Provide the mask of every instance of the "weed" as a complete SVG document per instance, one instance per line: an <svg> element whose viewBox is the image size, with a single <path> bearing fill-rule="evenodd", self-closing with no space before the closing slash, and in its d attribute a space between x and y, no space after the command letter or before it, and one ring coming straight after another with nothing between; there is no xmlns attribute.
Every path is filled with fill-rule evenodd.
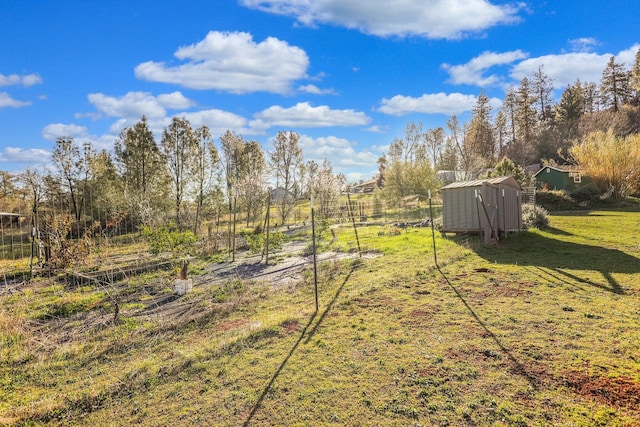
<svg viewBox="0 0 640 427"><path fill-rule="evenodd" d="M640 394L636 298L640 293L637 211L605 211L550 214L550 226L507 238L497 247L482 247L462 238L436 236L439 270L433 265L431 230L412 229L397 235L378 235L378 224L359 229L360 238L373 240L381 258L324 263L320 268L319 311L315 313L312 282L306 279L286 287L261 286L237 279L200 286L188 298L166 299L165 306L150 303L171 293L167 271L129 278L118 290L123 297L119 322L104 321L109 307L103 289L65 287L51 281L32 282L13 295L3 294L0 316L0 424L162 425L181 424L238 425L323 425L327 423L361 425L636 425L640 419L638 398ZM337 239L346 247L349 229L336 228Z"/></svg>

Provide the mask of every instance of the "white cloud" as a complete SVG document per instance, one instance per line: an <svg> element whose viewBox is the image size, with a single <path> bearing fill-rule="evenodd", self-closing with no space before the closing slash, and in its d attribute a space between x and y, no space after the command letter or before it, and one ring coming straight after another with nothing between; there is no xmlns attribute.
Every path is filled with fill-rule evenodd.
<svg viewBox="0 0 640 427"><path fill-rule="evenodd" d="M176 91L169 94L161 94L157 96L157 100L159 104L168 109L174 110L183 109L191 107L195 105L195 103L184 96L181 92Z"/></svg>
<svg viewBox="0 0 640 427"><path fill-rule="evenodd" d="M187 108L195 104L186 98L179 92L175 92L168 94L161 94L156 97L146 92L129 92L121 97L114 97L105 95L101 93L93 93L88 95L88 99L95 107L100 112L113 117L125 117L139 119L143 114L148 118L161 118L166 116L166 109L180 109Z"/></svg>
<svg viewBox="0 0 640 427"><path fill-rule="evenodd" d="M381 107L377 110L383 113L396 116L400 116L413 113L434 114L443 114L447 115L458 114L471 110L476 103L477 99L475 95L467 95L459 93L454 93L446 94L441 92L436 94L425 94L417 98L408 96L397 95L389 99L383 98L381 102ZM490 104L495 105L501 102L496 99L492 99Z"/></svg>
<svg viewBox="0 0 640 427"><path fill-rule="evenodd" d="M0 87L7 86L20 85L25 87L29 87L43 82L40 76L36 74L21 75L13 74L6 76L0 73Z"/></svg>
<svg viewBox="0 0 640 427"><path fill-rule="evenodd" d="M255 120L250 123L252 127L266 129L273 126L294 127L321 127L344 126L355 126L368 124L371 120L366 114L352 110L334 110L325 105L316 107L311 106L308 102L303 102L289 108L284 108L280 106L272 106L254 115Z"/></svg>
<svg viewBox="0 0 640 427"><path fill-rule="evenodd" d="M315 138L305 135L301 135L299 142L306 160L313 160L320 163L326 158L330 162L335 173L342 173L359 168L362 169L373 170L377 168L377 161L379 156L369 151L356 151L357 144L346 139L333 136Z"/></svg>
<svg viewBox="0 0 640 427"><path fill-rule="evenodd" d="M8 107L17 108L28 106L30 106L32 103L28 101L22 101L14 99L6 92L0 92L0 108Z"/></svg>
<svg viewBox="0 0 640 427"><path fill-rule="evenodd" d="M374 125L364 130L372 133L376 133L383 134L385 133L389 130L388 129L387 127L383 127L379 125Z"/></svg>
<svg viewBox="0 0 640 427"><path fill-rule="evenodd" d="M41 149L34 149L14 147L5 147L0 153L0 162L9 162L32 163L49 163L52 154L49 151Z"/></svg>
<svg viewBox="0 0 640 427"><path fill-rule="evenodd" d="M580 38L569 40L569 44L572 51L577 52L591 52L593 48L599 44L597 40L593 38L583 37L585 38Z"/></svg>
<svg viewBox="0 0 640 427"><path fill-rule="evenodd" d="M88 130L86 127L73 124L68 124L56 123L54 124L50 124L44 127L42 131L42 137L47 140L51 141L55 141L59 137L82 137L88 135Z"/></svg>
<svg viewBox="0 0 640 427"><path fill-rule="evenodd" d="M322 89L314 85L310 84L308 85L303 85L298 87L298 91L311 94L322 95L329 94L333 94L335 93L333 89Z"/></svg>
<svg viewBox="0 0 640 427"><path fill-rule="evenodd" d="M635 44L629 48L620 52L616 56L616 61L624 64L629 70L633 66L636 56L636 55L640 49L640 43Z"/></svg>
<svg viewBox="0 0 640 427"><path fill-rule="evenodd" d="M394 0L392 4L385 0L319 0L315 1L303 0L240 0L241 5L270 13L295 17L301 24L311 26L321 23L341 26L358 30L364 33L380 36L416 36L434 39L457 39L473 33L478 33L497 25L519 22L518 12L524 5L496 5L486 0Z"/></svg>
<svg viewBox="0 0 640 427"><path fill-rule="evenodd" d="M390 144L386 144L382 145L373 145L369 147L374 151L378 153L384 153L388 152L389 148L390 148Z"/></svg>
<svg viewBox="0 0 640 427"><path fill-rule="evenodd" d="M603 54L599 54L588 52L577 52L542 56L525 60L514 66L511 72L511 77L518 81L525 77L529 77L542 65L544 73L554 79L554 88L563 88L579 79L583 82L600 82L604 70L611 56L615 56L617 63L624 63L627 68L633 64L636 54L640 48L640 44L636 44L631 47L616 54L607 53Z"/></svg>
<svg viewBox="0 0 640 427"><path fill-rule="evenodd" d="M221 135L228 130L230 130L244 135L255 134L255 131L246 127L248 122L246 118L232 113L216 109L209 109L196 112L184 113L181 116L186 118L194 128L200 127L206 125L209 129L212 135Z"/></svg>
<svg viewBox="0 0 640 427"><path fill-rule="evenodd" d="M210 31L205 39L193 45L181 47L174 54L177 59L188 61L182 65L172 66L162 62L149 61L138 65L135 69L136 77L145 80L175 84L194 89L212 89L236 93L246 93L258 91L277 93L290 93L294 81L304 78L310 61L304 51L276 38L270 37L259 43L254 42L251 34L240 32L224 32Z"/></svg>
<svg viewBox="0 0 640 427"><path fill-rule="evenodd" d="M610 57L615 55L617 63L623 63L629 68L633 63L637 52L640 48L640 44L636 44L616 54L607 53L601 54L590 52L588 47L597 45L597 40L585 38L569 41L579 51L529 58L527 53L520 50L500 53L492 52L484 52L465 64L457 65L443 64L442 66L450 75L448 82L454 84L465 84L483 87L494 85L506 86L510 84L516 84L525 77L530 77L542 67L545 74L552 78L556 89L565 87L579 79L584 82L599 82ZM510 66L509 72L503 75L493 74L485 75L486 71L495 66Z"/></svg>
<svg viewBox="0 0 640 427"><path fill-rule="evenodd" d="M443 64L442 68L446 70L450 76L448 82L456 85L465 84L485 87L499 84L503 82L503 78L495 74L487 76L483 76L485 71L495 66L499 66L508 65L514 62L528 57L528 54L520 50L500 53L494 52L484 52L471 60L465 64L457 65Z"/></svg>

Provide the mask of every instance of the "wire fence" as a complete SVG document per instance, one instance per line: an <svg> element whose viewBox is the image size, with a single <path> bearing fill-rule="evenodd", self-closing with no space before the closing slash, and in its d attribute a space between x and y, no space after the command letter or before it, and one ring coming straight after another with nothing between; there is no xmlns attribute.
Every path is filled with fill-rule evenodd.
<svg viewBox="0 0 640 427"><path fill-rule="evenodd" d="M346 194L335 200L300 200L293 207L286 222L282 222L275 207L271 206L258 217L248 219L248 214L222 215L204 221L197 231L194 250L218 263L233 265L237 274L238 269L247 270L242 279L258 280L262 277L275 281L273 273L267 274L255 266L293 265L295 270L311 265L317 271L312 259L322 263L350 258L361 258L380 256L385 250L385 237L394 236L411 229L431 226L441 210L438 201L419 196L406 197L391 203L375 194ZM150 268L153 263L161 265L176 257L172 253L151 254L149 237L143 233L141 225L126 217L115 220L100 218L87 218L77 222L62 209L40 210L37 217L29 214L3 214L0 230L0 264L2 268L1 283L5 288L17 283L25 282L36 276L56 276L61 271L81 273L105 270L111 271L120 270L130 274ZM262 276L251 277L251 271L259 271ZM430 202L435 202L435 207L430 212ZM170 223L171 218L167 217L163 223Z"/></svg>
<svg viewBox="0 0 640 427"><path fill-rule="evenodd" d="M14 257L3 261L3 275L0 279L0 300L6 298L15 307L25 305L40 351L49 354L49 350L72 344L61 343L60 334L69 333L76 340L91 339L90 334L105 330L107 325L131 325L131 334L141 334L145 324L154 331L148 339L163 335L162 331L175 329L201 319L215 318L208 331L208 348L224 353L254 335L281 328L293 331L309 328L307 341L335 305L365 298L376 287L398 286L415 280L416 274L425 274L464 255L458 244L441 237L437 232L436 223L441 211L438 201L427 198L408 198L392 204L369 195L346 195L329 203L306 200L298 202L289 222L276 224L277 211L266 210L260 220L246 222L246 218L238 218L245 226L236 228L235 236L227 233L235 227L224 220L206 223L197 237L199 271L191 271L180 293L175 272L176 258L167 254L151 254L148 238L137 229L111 233L96 232L87 237L77 237L69 231L69 246L77 245L84 260L56 270L39 267L37 256L31 259L31 248L38 245L38 240L24 230L29 218L5 228L6 253ZM45 286L27 287L32 274L45 279ZM363 268L373 268L380 273L373 281L370 274L357 274ZM31 302L38 293L45 294L48 302L35 304ZM249 310L242 306L257 301ZM407 258L415 268L407 268ZM10 252L12 238L15 250Z"/></svg>

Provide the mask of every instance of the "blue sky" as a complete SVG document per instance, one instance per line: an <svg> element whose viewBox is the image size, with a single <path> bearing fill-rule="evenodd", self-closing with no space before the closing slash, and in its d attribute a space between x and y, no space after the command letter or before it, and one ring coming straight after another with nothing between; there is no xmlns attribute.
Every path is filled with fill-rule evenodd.
<svg viewBox="0 0 640 427"><path fill-rule="evenodd" d="M299 133L306 160L330 160L335 172L343 172L352 181L376 175L376 161L395 137L402 137L408 121L421 122L424 129L443 126L453 113L464 123L482 88L498 109L506 89L543 66L559 91L576 80L598 83L610 55L630 67L640 46L640 4L637 0L520 2L489 0L235 0L142 0L85 1L1 0L0 11L0 170L11 171L46 167L54 142L58 136L72 136L79 142L91 141L96 149L111 149L119 132L145 115L159 142L161 132L175 114L188 118L194 126L208 125L216 139L229 128L271 150L271 140L280 129Z"/></svg>

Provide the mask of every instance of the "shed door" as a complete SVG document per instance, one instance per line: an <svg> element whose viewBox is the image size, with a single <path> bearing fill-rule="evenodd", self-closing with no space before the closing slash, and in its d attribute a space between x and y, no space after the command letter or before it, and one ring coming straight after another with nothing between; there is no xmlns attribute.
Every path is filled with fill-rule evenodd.
<svg viewBox="0 0 640 427"><path fill-rule="evenodd" d="M492 238L498 238L498 188L488 184L484 183L481 190L482 198L480 201L480 220L483 237L485 243L489 243Z"/></svg>

